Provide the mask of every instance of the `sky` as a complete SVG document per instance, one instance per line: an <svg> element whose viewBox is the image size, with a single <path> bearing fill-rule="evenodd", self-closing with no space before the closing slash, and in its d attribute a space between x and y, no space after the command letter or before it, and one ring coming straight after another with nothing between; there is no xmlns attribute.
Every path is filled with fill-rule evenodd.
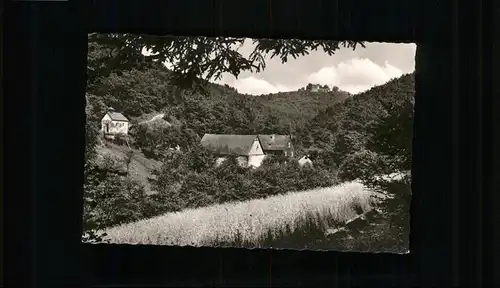
<svg viewBox="0 0 500 288"><path fill-rule="evenodd" d="M342 90L355 94L368 90L374 86L381 85L392 79L414 71L416 44L382 43L368 42L365 48L359 46L354 50L347 48L341 48L334 55L329 56L321 50L313 51L308 55L301 56L296 59L290 59L283 65L279 59L266 59L266 69L260 73L242 72L237 79L229 74L225 74L222 79L216 82L234 87L241 93L257 95L288 91L293 91L306 86L308 83L332 86L337 86ZM239 51L245 56L253 51L251 40L247 40Z"/></svg>
<svg viewBox="0 0 500 288"><path fill-rule="evenodd" d="M288 59L287 63L282 64L280 58L266 59L266 68L259 73L242 72L237 79L229 73L224 74L221 80L215 82L221 84L226 84L237 89L239 93L258 95L289 91L294 91L306 86L308 83L335 86L352 94L360 93L404 74L413 72L415 68L415 60L416 44L365 42L366 48L359 46L354 50L350 48L340 48L334 55L329 56L320 49L316 51L312 51L309 55L301 56L296 59ZM239 51L244 56L248 56L253 50L251 39L247 39Z"/></svg>

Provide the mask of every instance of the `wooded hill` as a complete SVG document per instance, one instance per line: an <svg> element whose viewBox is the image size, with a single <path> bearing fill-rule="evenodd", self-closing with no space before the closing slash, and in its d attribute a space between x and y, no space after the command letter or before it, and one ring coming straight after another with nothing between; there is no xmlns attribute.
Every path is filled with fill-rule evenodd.
<svg viewBox="0 0 500 288"><path fill-rule="evenodd" d="M208 84L204 91L191 91L180 89L170 83L170 71L162 65L157 65L151 68L114 73L103 79L89 91L93 119L97 121L105 112L107 105L112 106L133 120L145 114L165 112L165 120L178 125L169 129L177 134L188 135L185 137L175 136L167 142L182 142L181 147L186 148L195 142L206 133L248 134L273 133L294 135L295 148L304 152L326 151L330 153L337 163L341 162L346 156L364 148L367 143L369 126L388 115L393 110L409 101L413 104L414 84L414 73L407 74L364 92L353 96L346 92L337 89L329 92L311 92L306 89L257 96L241 94L228 85ZM133 137L138 132L133 129L131 133Z"/></svg>
<svg viewBox="0 0 500 288"><path fill-rule="evenodd" d="M339 163L350 154L365 149L369 149L368 142L374 131L375 126L391 117L402 117L402 119L394 119L394 127L398 127L398 132L394 130L394 134L401 138L403 131L410 138L404 140L411 143L412 136L414 93L414 73L410 73L359 94L355 95L336 105L331 106L321 111L306 124L303 129L297 133L296 139L298 146L311 150L330 151Z"/></svg>
<svg viewBox="0 0 500 288"><path fill-rule="evenodd" d="M206 93L183 90L179 89L170 83L170 72L166 67L159 66L140 70L134 70L111 74L89 89L88 93L99 97L92 97L94 104L102 108L108 105L113 107L131 119L153 112L165 112L167 121L175 122L179 120L184 126L193 130L200 136L206 133L254 134L259 133L294 133L323 109L331 106L344 100L349 97L349 93L339 90L334 92L313 92L305 90L272 94L257 96L240 94L233 88L226 85L209 84L206 88Z"/></svg>

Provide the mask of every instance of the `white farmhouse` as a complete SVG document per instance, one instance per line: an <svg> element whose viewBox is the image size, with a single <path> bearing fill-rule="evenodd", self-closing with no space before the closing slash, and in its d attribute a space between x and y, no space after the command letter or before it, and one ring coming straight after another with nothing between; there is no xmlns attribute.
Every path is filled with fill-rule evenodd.
<svg viewBox="0 0 500 288"><path fill-rule="evenodd" d="M123 134L127 135L129 127L129 121L122 113L115 112L113 108L109 108L107 114L101 119L101 131L105 137L113 139L117 134Z"/></svg>
<svg viewBox="0 0 500 288"><path fill-rule="evenodd" d="M211 134L205 134L201 141L201 145L213 153L217 158L217 165L221 164L229 155L233 155L237 156L238 163L242 166L249 167L259 167L266 156L264 152L260 141L258 135L233 135Z"/></svg>

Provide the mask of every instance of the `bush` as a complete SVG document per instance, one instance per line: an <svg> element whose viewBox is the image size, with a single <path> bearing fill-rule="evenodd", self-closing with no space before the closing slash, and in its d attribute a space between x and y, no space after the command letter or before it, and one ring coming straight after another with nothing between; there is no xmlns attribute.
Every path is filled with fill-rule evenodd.
<svg viewBox="0 0 500 288"><path fill-rule="evenodd" d="M384 159L374 152L367 150L361 150L361 151L351 154L343 161L339 168L337 175L340 181L352 181L358 179L364 179L373 178L374 176L384 174L385 170L385 164Z"/></svg>
<svg viewBox="0 0 500 288"><path fill-rule="evenodd" d="M300 167L297 161L278 157L267 157L258 169L239 166L236 155L231 155L220 165L216 166L214 157L202 147L195 147L190 151L186 153L174 151L164 158L164 163L161 169L155 173L157 176L156 180L152 180L153 190L159 191L159 195L155 196L156 202L160 202L155 211L169 212L176 211L186 208L191 208L226 202L241 201L272 196L294 191L308 190L314 188L332 186L337 182L334 175L329 170L313 167Z"/></svg>
<svg viewBox="0 0 500 288"><path fill-rule="evenodd" d="M410 231L410 208L412 192L411 187L411 177L407 175L402 178L403 179L388 181L379 181L367 183L366 185L371 188L385 193L388 197L382 201L377 205L383 212L390 221L390 228L397 232L397 238L407 241Z"/></svg>
<svg viewBox="0 0 500 288"><path fill-rule="evenodd" d="M148 216L149 212L146 204L148 200L143 186L136 182L125 177L109 174L106 178L95 183L85 185L84 194L84 230L102 229L108 227L135 221Z"/></svg>
<svg viewBox="0 0 500 288"><path fill-rule="evenodd" d="M181 196L183 208L194 208L211 205L217 202L218 186L214 178L209 175L205 173L196 173L190 172L186 178L179 191L178 195Z"/></svg>
<svg viewBox="0 0 500 288"><path fill-rule="evenodd" d="M118 135L117 133L112 141L113 143L121 146L125 146L128 145L128 136L126 134L120 133Z"/></svg>
<svg viewBox="0 0 500 288"><path fill-rule="evenodd" d="M306 166L301 168L300 178L303 184L296 190L303 190L312 188L323 187L328 187L334 185L338 183L334 174L326 170L320 169L313 166Z"/></svg>
<svg viewBox="0 0 500 288"><path fill-rule="evenodd" d="M239 164L236 155L230 155L227 160L217 167L214 168L212 172L206 171L216 180L217 190L217 203L222 203L232 201L241 201L251 199L253 194L255 196L255 190L252 191L251 179L250 178L251 168L243 167Z"/></svg>
<svg viewBox="0 0 500 288"><path fill-rule="evenodd" d="M154 149L150 147L141 147L141 151L144 155L145 157L156 160L160 160L161 159L160 154L159 154L157 149Z"/></svg>

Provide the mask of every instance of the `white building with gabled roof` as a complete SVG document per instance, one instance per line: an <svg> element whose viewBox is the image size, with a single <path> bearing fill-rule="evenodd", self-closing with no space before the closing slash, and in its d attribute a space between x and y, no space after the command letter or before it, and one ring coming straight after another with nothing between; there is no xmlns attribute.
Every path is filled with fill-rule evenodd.
<svg viewBox="0 0 500 288"><path fill-rule="evenodd" d="M128 135L128 131L130 124L128 119L121 113L115 112L113 108L109 108L107 113L104 116L101 121L101 131L106 138L114 138L116 135L121 134Z"/></svg>

